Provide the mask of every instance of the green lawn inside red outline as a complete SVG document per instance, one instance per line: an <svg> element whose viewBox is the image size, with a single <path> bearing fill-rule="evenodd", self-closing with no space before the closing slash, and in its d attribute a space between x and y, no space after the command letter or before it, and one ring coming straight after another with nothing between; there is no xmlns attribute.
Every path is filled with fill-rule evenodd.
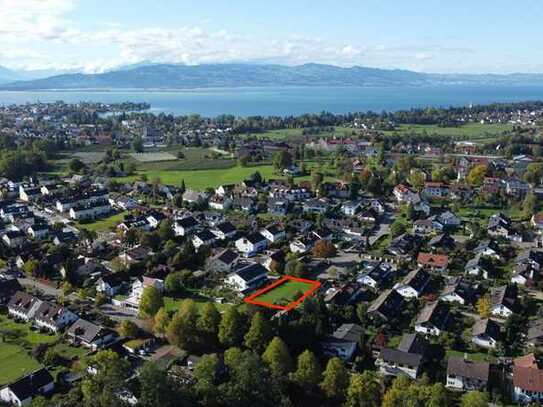
<svg viewBox="0 0 543 407"><path fill-rule="evenodd" d="M309 296L319 289L321 283L317 281L304 279L287 275L277 280L271 284L257 291L244 299L244 302L255 305L263 306L269 308L286 311L290 311L298 306ZM258 300L257 298L290 281L301 282L312 286L307 290L297 299L296 299L285 306Z"/></svg>

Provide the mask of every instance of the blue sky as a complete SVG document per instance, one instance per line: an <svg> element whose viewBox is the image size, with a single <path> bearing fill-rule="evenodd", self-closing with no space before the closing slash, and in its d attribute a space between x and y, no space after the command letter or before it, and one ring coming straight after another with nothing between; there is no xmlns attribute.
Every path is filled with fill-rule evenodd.
<svg viewBox="0 0 543 407"><path fill-rule="evenodd" d="M327 63L345 66L359 65L376 67L409 69L428 72L461 73L478 73L543 72L543 47L539 44L543 38L543 2L539 0L508 1L502 0L462 0L448 1L426 0L312 0L131 0L0 0L0 65L21 69L74 69L89 72L99 72L122 65L145 61L194 64L236 62L278 63L293 65L309 62Z"/></svg>

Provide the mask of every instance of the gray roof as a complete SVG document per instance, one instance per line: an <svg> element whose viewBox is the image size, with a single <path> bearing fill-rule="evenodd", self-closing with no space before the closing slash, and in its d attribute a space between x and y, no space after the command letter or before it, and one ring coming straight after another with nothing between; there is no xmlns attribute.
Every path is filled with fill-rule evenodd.
<svg viewBox="0 0 543 407"><path fill-rule="evenodd" d="M428 345L428 341L421 335L417 333L410 334L404 334L399 345L398 344L397 350L408 353L412 353L422 355L424 355L427 349Z"/></svg>
<svg viewBox="0 0 543 407"><path fill-rule="evenodd" d="M387 362L393 362L393 363L417 367L421 364L423 358L422 355L413 353L405 352L397 349L387 348L383 348L380 353L379 358Z"/></svg>
<svg viewBox="0 0 543 407"><path fill-rule="evenodd" d="M459 357L451 357L448 359L447 370L447 375L451 375L458 376L466 378L488 381L490 368L490 364L487 362L475 362Z"/></svg>
<svg viewBox="0 0 543 407"><path fill-rule="evenodd" d="M351 342L357 342L360 340L361 336L364 331L360 325L354 324L343 324L340 326L333 332L332 337L339 340Z"/></svg>

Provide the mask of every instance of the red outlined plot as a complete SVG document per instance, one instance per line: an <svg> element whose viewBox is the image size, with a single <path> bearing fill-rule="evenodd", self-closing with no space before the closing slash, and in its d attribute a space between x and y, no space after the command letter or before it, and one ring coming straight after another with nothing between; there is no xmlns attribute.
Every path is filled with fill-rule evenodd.
<svg viewBox="0 0 543 407"><path fill-rule="evenodd" d="M317 281L309 280L286 275L271 284L257 291L244 299L244 302L251 304L258 305L278 310L289 311L297 307L309 296L319 289L321 283ZM298 298L286 305L280 305L264 301L258 300L259 297L267 293L288 282L299 282L308 284L310 287Z"/></svg>

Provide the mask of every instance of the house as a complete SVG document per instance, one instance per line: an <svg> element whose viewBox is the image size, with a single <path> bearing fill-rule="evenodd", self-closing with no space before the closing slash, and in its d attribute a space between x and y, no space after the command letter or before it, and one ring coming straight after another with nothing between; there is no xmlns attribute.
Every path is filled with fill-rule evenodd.
<svg viewBox="0 0 543 407"><path fill-rule="evenodd" d="M393 239L390 244L387 250L390 254L397 256L405 256L416 249L419 245L420 242L417 236L405 233Z"/></svg>
<svg viewBox="0 0 543 407"><path fill-rule="evenodd" d="M501 260L501 252L499 246L496 241L487 239L480 242L478 246L472 252L477 255L480 254L487 257L493 258L497 260Z"/></svg>
<svg viewBox="0 0 543 407"><path fill-rule="evenodd" d="M137 202L133 199L123 194L111 194L108 199L111 206L120 210L125 211L129 211L137 207Z"/></svg>
<svg viewBox="0 0 543 407"><path fill-rule="evenodd" d="M490 364L487 362L476 362L459 357L449 357L447 364L447 374L446 387L451 389L464 391L481 390L486 390L490 376Z"/></svg>
<svg viewBox="0 0 543 407"><path fill-rule="evenodd" d="M0 389L0 400L6 404L18 406L25 406L29 404L34 397L51 393L54 389L54 380L50 373L45 368L41 368L28 374Z"/></svg>
<svg viewBox="0 0 543 407"><path fill-rule="evenodd" d="M543 319L539 319L535 320L528 323L528 328L525 340L527 345L534 348L538 348L543 346Z"/></svg>
<svg viewBox="0 0 543 407"><path fill-rule="evenodd" d="M224 196L229 194L234 190L235 186L234 184L223 184L225 185L221 185L215 189L215 194L220 196Z"/></svg>
<svg viewBox="0 0 543 407"><path fill-rule="evenodd" d="M210 198L208 204L211 209L219 210L224 211L222 210L227 210L231 208L233 203L232 198L231 200L228 196L220 195L214 195L214 196Z"/></svg>
<svg viewBox="0 0 543 407"><path fill-rule="evenodd" d="M154 229L158 228L161 222L166 219L166 215L164 213L153 211L153 212L147 215L146 217L147 221L151 227L153 229Z"/></svg>
<svg viewBox="0 0 543 407"><path fill-rule="evenodd" d="M224 273L228 273L232 271L238 262L239 258L239 254L231 249L224 249L210 259L208 263L208 269L214 272Z"/></svg>
<svg viewBox="0 0 543 407"><path fill-rule="evenodd" d="M180 219L176 219L173 225L174 232L176 236L186 236L193 232L199 225L195 218L191 216Z"/></svg>
<svg viewBox="0 0 543 407"><path fill-rule="evenodd" d="M126 265L134 264L139 263L145 260L152 253L150 249L140 246L136 246L125 251L118 256L121 261Z"/></svg>
<svg viewBox="0 0 543 407"><path fill-rule="evenodd" d="M0 304L7 304L12 297L13 297L15 293L21 290L21 286L16 278L0 278Z"/></svg>
<svg viewBox="0 0 543 407"><path fill-rule="evenodd" d="M53 239L53 241L54 245L58 246L62 244L66 244L69 245L74 243L78 241L78 237L74 232L70 231L64 232L66 231L62 231L58 233L57 233Z"/></svg>
<svg viewBox="0 0 543 407"><path fill-rule="evenodd" d="M355 216L362 208L362 201L360 200L353 200L355 201L350 201L343 203L341 207L341 211L344 215L349 216Z"/></svg>
<svg viewBox="0 0 543 407"><path fill-rule="evenodd" d="M260 234L261 234L272 244L282 241L286 239L286 234L285 229L281 226L277 224L272 224L260 230Z"/></svg>
<svg viewBox="0 0 543 407"><path fill-rule="evenodd" d="M479 253L473 258L469 260L466 264L464 269L467 274L475 276L481 276L485 279L488 279L491 274L492 268L492 264L483 256Z"/></svg>
<svg viewBox="0 0 543 407"><path fill-rule="evenodd" d="M36 240L42 240L48 237L50 230L50 228L48 224L44 222L35 222L34 224L29 226L26 230L27 234L31 237Z"/></svg>
<svg viewBox="0 0 543 407"><path fill-rule="evenodd" d="M419 219L414 222L413 223L413 233L420 235L425 236L429 235L435 232L441 230L436 227L436 226L435 222L430 218L426 219Z"/></svg>
<svg viewBox="0 0 543 407"><path fill-rule="evenodd" d="M444 255L430 253L420 252L417 258L417 262L420 267L425 267L435 271L443 272L447 269L449 258L448 260L448 256Z"/></svg>
<svg viewBox="0 0 543 407"><path fill-rule="evenodd" d="M513 271L513 275L510 281L515 284L524 286L533 287L540 276L540 270L532 265L530 264L522 263L516 265Z"/></svg>
<svg viewBox="0 0 543 407"><path fill-rule="evenodd" d="M235 241L236 249L246 257L252 257L261 252L265 250L268 244L268 240L260 233L252 233L245 237L242 237Z"/></svg>
<svg viewBox="0 0 543 407"><path fill-rule="evenodd" d="M312 250L315 244L319 239L316 236L311 235L307 236L303 236L295 239L289 244L289 248L292 253L302 254L307 253Z"/></svg>
<svg viewBox="0 0 543 407"><path fill-rule="evenodd" d="M449 306L445 303L436 301L431 303L426 304L419 314L415 322L415 331L427 335L438 336L447 328L449 316Z"/></svg>
<svg viewBox="0 0 543 407"><path fill-rule="evenodd" d="M7 246L11 248L17 248L22 246L25 242L26 238L24 234L19 230L8 230L2 235L2 239L6 246Z"/></svg>
<svg viewBox="0 0 543 407"><path fill-rule="evenodd" d="M543 370L539 368L538 364L533 354L518 358L513 361L513 370L512 374L513 378L513 393L512 397L515 402L519 402L524 404L533 403L539 403L543 401Z"/></svg>
<svg viewBox="0 0 543 407"><path fill-rule="evenodd" d="M331 304L343 306L348 305L353 305L357 304L364 293L364 290L361 284L357 282L349 282L347 283L343 283L338 286L334 286L326 290L324 298L325 303L329 305ZM326 271L322 274L328 276L328 272ZM322 278L319 274L318 279Z"/></svg>
<svg viewBox="0 0 543 407"><path fill-rule="evenodd" d="M435 236L428 242L428 246L433 249L454 250L456 246L455 240L448 233L442 233Z"/></svg>
<svg viewBox="0 0 543 407"><path fill-rule="evenodd" d="M428 342L423 336L416 334L404 334L399 345L396 349L385 347L381 349L376 361L376 366L379 367L379 372L384 375L395 376L405 375L413 379L417 379L420 373L425 360L428 347Z"/></svg>
<svg viewBox="0 0 543 407"><path fill-rule="evenodd" d="M472 303L474 299L474 290L470 283L461 278L455 278L446 285L443 290L438 300L453 303L458 303L462 305L466 305Z"/></svg>
<svg viewBox="0 0 543 407"><path fill-rule="evenodd" d="M57 333L75 321L79 318L76 314L64 307L46 302L42 302L34 314L34 322L39 328L46 329L54 333Z"/></svg>
<svg viewBox="0 0 543 407"><path fill-rule="evenodd" d="M69 215L71 219L76 220L85 220L94 219L101 216L105 215L111 212L111 206L108 200L104 199L77 205L71 207L69 211Z"/></svg>
<svg viewBox="0 0 543 407"><path fill-rule="evenodd" d="M235 237L237 233L237 229L235 227L231 222L226 221L218 224L210 230L215 235L217 239L222 240L231 239Z"/></svg>
<svg viewBox="0 0 543 407"><path fill-rule="evenodd" d="M323 199L307 199L303 204L302 208L304 213L320 214L324 214L328 211L329 207L329 204L327 200Z"/></svg>
<svg viewBox="0 0 543 407"><path fill-rule="evenodd" d="M498 213L493 215L489 219L487 230L487 234L492 237L500 237L511 240L522 242L522 236L517 233L514 229L511 219L502 213Z"/></svg>
<svg viewBox="0 0 543 407"><path fill-rule="evenodd" d="M403 297L394 290L384 290L379 296L371 305L368 309L367 314L372 317L377 317L385 321L389 321L399 317L404 305L404 301Z"/></svg>
<svg viewBox="0 0 543 407"><path fill-rule="evenodd" d="M27 322L32 321L38 309L41 305L44 302L38 298L31 295L23 291L17 291L10 300L8 304L8 313L15 318Z"/></svg>
<svg viewBox="0 0 543 407"><path fill-rule="evenodd" d="M154 288L161 293L164 292L164 280L158 278L154 278L146 276L136 279L132 284L131 291L129 297L119 303L122 307L134 309L138 309L141 298L145 289L150 287L154 287ZM115 304L115 301L112 302Z"/></svg>
<svg viewBox="0 0 543 407"><path fill-rule="evenodd" d="M513 286L500 286L502 287L491 288L490 294L491 304L491 312L493 316L505 318L509 317L514 311L516 307L517 289Z"/></svg>
<svg viewBox="0 0 543 407"><path fill-rule="evenodd" d="M492 320L487 318L485 318L477 321L472 328L472 337L471 341L478 346L487 349L495 349L500 336L500 328L498 324Z"/></svg>
<svg viewBox="0 0 543 407"><path fill-rule="evenodd" d="M112 273L105 275L101 276L97 281L95 285L96 291L105 295L109 297L113 297L123 288L124 284L127 279L126 275L122 273Z"/></svg>
<svg viewBox="0 0 543 407"><path fill-rule="evenodd" d="M198 250L201 246L205 246L204 245L209 247L213 245L216 239L216 235L214 234L210 231L206 229L205 230L195 233L192 237L192 243L195 249Z"/></svg>
<svg viewBox="0 0 543 407"><path fill-rule="evenodd" d="M357 277L357 282L375 289L379 288L386 284L391 278L393 274L394 270L393 266L387 263L381 262L371 263L359 277Z"/></svg>
<svg viewBox="0 0 543 407"><path fill-rule="evenodd" d="M420 194L416 193L411 190L406 186L402 184L398 184L393 190L393 194L397 202L403 204L416 204L421 201Z"/></svg>
<svg viewBox="0 0 543 407"><path fill-rule="evenodd" d="M422 294L424 290L427 286L430 281L430 276L428 272L421 268L410 271L402 281L402 282L395 285L394 289L403 297L407 299L414 298L418 298Z"/></svg>
<svg viewBox="0 0 543 407"><path fill-rule="evenodd" d="M204 202L206 201L208 197L206 193L195 191L189 189L184 192L182 196L183 200L183 202L186 202L190 204L194 204Z"/></svg>
<svg viewBox="0 0 543 407"><path fill-rule="evenodd" d="M515 178L510 178L505 180L504 181L506 194L520 199L526 195L530 190L530 186L528 183L524 182L519 179Z"/></svg>
<svg viewBox="0 0 543 407"><path fill-rule="evenodd" d="M131 229L140 230L147 232L153 230L151 225L145 216L141 216L135 217L129 216L131 217L125 217L124 221L120 223L116 228L122 231L126 232Z"/></svg>
<svg viewBox="0 0 543 407"><path fill-rule="evenodd" d="M447 198L449 194L449 186L443 183L439 182L425 182L425 184L422 193L426 198Z"/></svg>
<svg viewBox="0 0 543 407"><path fill-rule="evenodd" d="M232 205L233 209L239 210L248 213L252 213L256 211L257 207L257 206L255 202L252 198L245 197L241 197L243 198L235 198L233 201Z"/></svg>
<svg viewBox="0 0 543 407"><path fill-rule="evenodd" d="M19 188L19 197L22 201L29 202L37 200L38 198L42 196L41 189L39 186L29 185L20 185Z"/></svg>
<svg viewBox="0 0 543 407"><path fill-rule="evenodd" d="M240 293L244 293L256 289L267 281L267 274L268 270L265 267L258 263L252 263L242 267L234 272L228 275L224 282Z"/></svg>
<svg viewBox="0 0 543 407"><path fill-rule="evenodd" d="M320 343L321 348L324 354L330 357L338 357L347 362L348 361L352 360L362 336L364 332L363 328L359 325L350 323L351 324L342 324L330 335L326 336Z"/></svg>
<svg viewBox="0 0 543 407"><path fill-rule="evenodd" d="M70 342L75 345L81 345L94 351L111 343L117 336L116 332L110 329L95 324L84 319L80 318L69 327L66 332L66 337L69 338Z"/></svg>
<svg viewBox="0 0 543 407"><path fill-rule="evenodd" d="M448 228L446 229L451 229L459 227L461 224L461 219L452 212L450 211L444 211L435 217L435 221L441 225L443 229Z"/></svg>
<svg viewBox="0 0 543 407"><path fill-rule="evenodd" d="M288 200L279 198L270 198L267 203L268 213L274 216L286 216L289 211L290 207L290 203Z"/></svg>

